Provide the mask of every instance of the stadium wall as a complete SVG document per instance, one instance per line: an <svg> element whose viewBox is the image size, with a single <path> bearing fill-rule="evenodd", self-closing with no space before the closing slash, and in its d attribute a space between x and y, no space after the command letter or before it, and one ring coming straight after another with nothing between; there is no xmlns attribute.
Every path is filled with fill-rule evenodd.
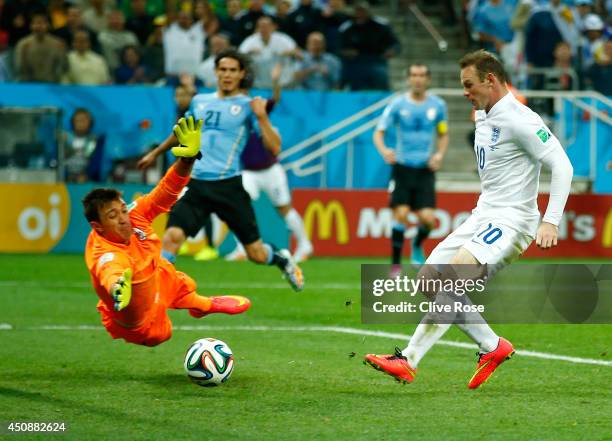
<svg viewBox="0 0 612 441"><path fill-rule="evenodd" d="M92 111L95 119L94 133L106 134L103 176L109 173L112 160L139 156L151 146L165 139L174 123L175 111L172 89L167 87L135 86L70 86L35 84L0 84L0 106L19 106L23 107L54 106L62 109L65 129L69 128L69 119L76 107L84 107ZM273 124L278 127L283 136L283 147L288 148L388 96L386 92L328 92L284 91L282 99L272 114ZM386 188L390 170L372 145L372 130L354 139L353 145L354 157L349 161L353 164L351 177L347 177L347 159L348 151L346 143L326 155L324 176L318 174L302 177L289 173L290 185L294 188L320 188L323 181L326 188L344 188L350 180L352 188L363 189ZM568 138L573 140L571 144L566 146L577 176L589 177L590 157L588 148L591 131L589 115L577 109L571 109L566 102L565 114L567 118L576 118L575 126L569 119L565 122ZM612 193L612 127L597 123L597 177L593 186L594 193ZM318 148L321 144L315 145L288 158L293 161ZM340 131L324 140L328 143L346 133ZM254 95L270 96L268 91L254 91ZM450 144L460 145L465 141L461 140ZM575 139L571 132L575 127L576 131ZM381 110L370 117L380 115ZM346 129L355 129L354 124Z"/></svg>
<svg viewBox="0 0 612 441"><path fill-rule="evenodd" d="M82 252L90 228L82 214L81 199L94 186L85 184L0 184L0 202L5 214L0 219L0 252L31 252L36 253L59 252ZM388 193L380 190L295 190L294 205L303 216L306 228L314 243L317 256L387 256L389 252L389 241L392 219L391 211L388 207ZM544 253L532 245L526 255L530 257L601 257L612 258L612 195L571 195L560 228L561 246ZM438 193L437 227L425 243L427 253L462 222L468 216L478 197L477 193ZM254 205L263 239L283 248L288 245L288 236L285 224L264 195ZM215 223L214 241L223 255L234 248L235 238L218 219ZM152 188L143 185L119 185L127 202ZM155 220L154 227L159 235L163 234L167 216L163 215ZM199 236L189 242L191 252L197 252L205 242ZM545 207L548 197L541 194L538 206ZM415 235L415 227L406 231L407 238Z"/></svg>

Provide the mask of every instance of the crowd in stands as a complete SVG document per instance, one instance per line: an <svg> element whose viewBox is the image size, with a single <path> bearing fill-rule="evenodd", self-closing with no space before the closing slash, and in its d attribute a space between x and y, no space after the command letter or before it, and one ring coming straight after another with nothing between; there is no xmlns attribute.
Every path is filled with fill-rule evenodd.
<svg viewBox="0 0 612 441"><path fill-rule="evenodd" d="M469 0L467 16L473 38L483 47L498 54L504 62L514 81L521 88L556 90L594 89L608 96L612 96L612 14L612 1L608 0Z"/></svg>
<svg viewBox="0 0 612 441"><path fill-rule="evenodd" d="M400 45L390 26L384 19L373 16L367 3L357 3L348 9L343 0L278 0L273 4L257 0L69 0L0 0L0 81L61 83L66 84L137 84L150 83L175 85L193 81L199 86L215 87L214 56L231 45L250 55L257 88L269 88L274 67L282 69L281 82L283 87L315 90L350 89L389 89L387 60L399 53Z"/></svg>

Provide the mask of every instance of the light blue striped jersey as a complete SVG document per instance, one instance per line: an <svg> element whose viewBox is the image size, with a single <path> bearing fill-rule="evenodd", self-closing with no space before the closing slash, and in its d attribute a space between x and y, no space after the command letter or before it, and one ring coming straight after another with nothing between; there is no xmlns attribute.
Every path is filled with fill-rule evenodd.
<svg viewBox="0 0 612 441"><path fill-rule="evenodd" d="M392 100L385 109L377 125L377 130L381 130L386 132L392 128L396 128L396 145L395 149L397 161L401 165L420 168L426 166L431 155L435 150L438 133L438 125L442 123L446 124L448 120L446 103L439 97L428 93L424 101L416 102L406 93Z"/></svg>
<svg viewBox="0 0 612 441"><path fill-rule="evenodd" d="M226 179L239 175L241 171L240 157L251 131L258 129L256 122L256 117L249 104L251 98L242 94L230 97L221 98L215 93L199 94L193 97L190 107L185 116L193 115L195 119L200 119L204 121L202 129L201 144L202 159L195 162L191 177L196 179L212 181Z"/></svg>

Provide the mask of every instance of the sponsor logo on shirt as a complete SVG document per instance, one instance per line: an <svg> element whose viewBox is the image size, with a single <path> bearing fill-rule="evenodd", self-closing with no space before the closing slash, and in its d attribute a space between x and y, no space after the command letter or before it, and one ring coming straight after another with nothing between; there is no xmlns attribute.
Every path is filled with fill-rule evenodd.
<svg viewBox="0 0 612 441"><path fill-rule="evenodd" d="M100 267L107 263L112 261L113 259L114 261L114 253L109 252L104 254L99 258L98 265Z"/></svg>
<svg viewBox="0 0 612 441"><path fill-rule="evenodd" d="M234 116L235 116L241 113L242 109L242 106L238 105L232 105L230 108L230 114Z"/></svg>
<svg viewBox="0 0 612 441"><path fill-rule="evenodd" d="M545 143L549 140L552 135L544 128L540 128L536 133L536 134L540 139L543 143Z"/></svg>
<svg viewBox="0 0 612 441"><path fill-rule="evenodd" d="M401 111L400 109L400 114L402 117L406 117L410 116L410 111L406 109L402 109Z"/></svg>
<svg viewBox="0 0 612 441"><path fill-rule="evenodd" d="M133 228L134 233L136 234L139 240L143 241L147 239L147 236L145 232L140 229L137 228Z"/></svg>

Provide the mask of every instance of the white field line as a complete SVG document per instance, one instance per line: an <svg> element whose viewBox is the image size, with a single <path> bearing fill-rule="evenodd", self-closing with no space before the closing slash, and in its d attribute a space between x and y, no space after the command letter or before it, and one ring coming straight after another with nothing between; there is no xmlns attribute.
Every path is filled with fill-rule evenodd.
<svg viewBox="0 0 612 441"><path fill-rule="evenodd" d="M294 326L290 327L276 326L219 326L197 325L181 325L172 327L176 331L211 331L288 332L323 332L375 337L405 341L409 340L411 336L407 334L403 334L352 328L329 326ZM521 356L550 360L563 361L578 364L586 364L612 367L612 361L608 361L560 355L535 351L517 350L516 353ZM103 326L85 325L44 325L19 328L21 330L52 331L103 331ZM437 345L476 350L476 345L460 342L440 340ZM0 331L14 330L12 325L5 323L0 323Z"/></svg>

